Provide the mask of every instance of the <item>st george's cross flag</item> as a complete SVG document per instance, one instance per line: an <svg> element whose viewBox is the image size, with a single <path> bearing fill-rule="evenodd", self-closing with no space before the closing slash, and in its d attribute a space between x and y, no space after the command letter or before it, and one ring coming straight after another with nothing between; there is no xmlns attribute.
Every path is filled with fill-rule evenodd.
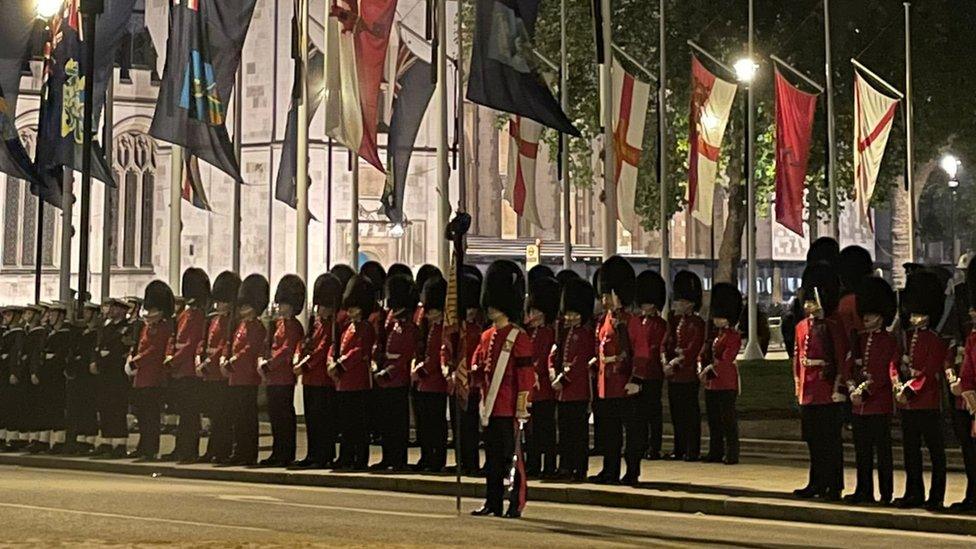
<svg viewBox="0 0 976 549"><path fill-rule="evenodd" d="M704 67L696 57L692 57L692 89L690 111L689 146L689 179L685 197L688 204L688 208L693 217L707 226L712 226L714 191L722 142L737 88L735 84L718 78Z"/></svg>
<svg viewBox="0 0 976 549"><path fill-rule="evenodd" d="M613 139L615 171L615 179L617 188L618 218L625 228L632 233L637 229L636 197L638 169L641 158L646 117L650 94L650 85L636 78L625 71L618 61L614 58L612 68L613 99Z"/></svg>
<svg viewBox="0 0 976 549"><path fill-rule="evenodd" d="M389 40L398 0L330 0L325 31L329 55L325 62L325 91L326 133L381 171L386 171L379 155L377 140L380 89L384 77Z"/></svg>
<svg viewBox="0 0 976 549"><path fill-rule="evenodd" d="M809 157L812 133L818 95L805 92L790 84L777 69L775 75L776 118L775 207L777 222L798 235L803 237L803 197Z"/></svg>
<svg viewBox="0 0 976 549"><path fill-rule="evenodd" d="M40 182L30 157L20 140L15 121L17 114L16 109L21 77L22 67L28 53L28 44L33 26L35 0L12 0L0 21L0 172L27 181L36 186Z"/></svg>
<svg viewBox="0 0 976 549"><path fill-rule="evenodd" d="M855 200L862 225L872 227L870 215L870 202L874 192L882 160L898 106L898 100L888 97L875 89L855 70L855 91L854 166L855 188Z"/></svg>
<svg viewBox="0 0 976 549"><path fill-rule="evenodd" d="M538 157L540 139L543 126L531 119L515 116L509 120L509 129L510 141L508 159L508 175L505 187L505 198L518 215L539 228L544 228L539 215L536 198L536 165Z"/></svg>

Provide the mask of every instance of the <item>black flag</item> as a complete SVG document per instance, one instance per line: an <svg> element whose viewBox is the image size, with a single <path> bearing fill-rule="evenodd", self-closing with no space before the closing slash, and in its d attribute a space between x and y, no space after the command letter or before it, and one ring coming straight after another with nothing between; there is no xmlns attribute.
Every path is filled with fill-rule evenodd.
<svg viewBox="0 0 976 549"><path fill-rule="evenodd" d="M540 0L478 0L476 6L476 20L468 89L466 96L468 100L497 110L529 118L563 133L575 136L581 135L565 114L536 69L536 58L531 41L533 35Z"/></svg>
<svg viewBox="0 0 976 549"><path fill-rule="evenodd" d="M399 223L403 221L403 204L406 181L412 154L418 132L434 91L435 86L430 77L431 65L417 57L405 44L401 43L397 57L395 90L388 139L388 170L387 181L381 201L386 215L392 223Z"/></svg>
<svg viewBox="0 0 976 549"><path fill-rule="evenodd" d="M39 181L29 156L21 143L15 123L17 102L22 66L28 53L28 44L33 26L35 0L15 0L0 18L0 172L28 181L33 185L37 185Z"/></svg>
<svg viewBox="0 0 976 549"><path fill-rule="evenodd" d="M183 0L170 5L170 31L167 46L167 58L150 134L155 138L185 147L189 153L214 166L238 181L242 181L239 164L225 125L227 106L234 86L242 49L257 0Z"/></svg>
<svg viewBox="0 0 976 549"><path fill-rule="evenodd" d="M292 100L289 110L281 156L276 181L275 198L293 208L297 207L296 171L297 151L297 99L300 92L300 83L297 78L293 85ZM308 70L308 116L310 121L320 106L324 97L324 57L322 52L310 46ZM311 178L305 184L311 186Z"/></svg>

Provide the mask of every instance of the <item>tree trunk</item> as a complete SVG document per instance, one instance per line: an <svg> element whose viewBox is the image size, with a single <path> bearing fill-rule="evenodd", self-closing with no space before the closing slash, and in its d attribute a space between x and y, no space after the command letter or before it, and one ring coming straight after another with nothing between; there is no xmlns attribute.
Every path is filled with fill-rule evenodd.
<svg viewBox="0 0 976 549"><path fill-rule="evenodd" d="M729 180L727 203L728 218L726 222L718 255L715 276L715 282L725 282L736 283L738 279L738 268L742 258L742 241L743 231L747 220L746 203L746 190L742 175L742 161L734 155L730 160L726 170Z"/></svg>
<svg viewBox="0 0 976 549"><path fill-rule="evenodd" d="M937 167L937 162L932 159L917 168L914 175L915 189L915 197L910 197L905 187L904 175L899 178L891 192L892 214L892 277L895 288L904 288L905 280L904 263L915 261L910 254L910 244L912 236L908 231L912 204L917 205L925 185L932 173Z"/></svg>

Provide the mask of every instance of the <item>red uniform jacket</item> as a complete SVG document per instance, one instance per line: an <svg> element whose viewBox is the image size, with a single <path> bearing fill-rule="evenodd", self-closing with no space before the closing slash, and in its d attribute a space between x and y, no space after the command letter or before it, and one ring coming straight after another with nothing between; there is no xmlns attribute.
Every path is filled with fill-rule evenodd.
<svg viewBox="0 0 976 549"><path fill-rule="evenodd" d="M677 364L672 374L668 379L669 383L691 383L697 381L698 365L698 359L705 341L705 322L697 313L687 315L674 315L669 319L668 335L665 341L664 352L665 361L669 362L681 355L682 360Z"/></svg>
<svg viewBox="0 0 976 549"><path fill-rule="evenodd" d="M611 314L605 314L597 332L598 358L595 374L596 393L594 398L622 398L626 396L625 385L633 380L637 382L633 365L633 343L637 335L634 330L638 324L637 318L625 311L615 311ZM621 325L626 332L621 333ZM622 341L625 336L628 341Z"/></svg>
<svg viewBox="0 0 976 549"><path fill-rule="evenodd" d="M159 387L165 385L167 376L163 364L166 354L167 347L172 336L172 322L168 319L145 324L142 329L136 353L131 360L136 371L133 382L133 388L144 388Z"/></svg>
<svg viewBox="0 0 976 549"><path fill-rule="evenodd" d="M267 341L267 331L261 321L256 319L241 320L234 335L231 352L234 362L226 367L230 370L229 386L257 386L261 384L261 379L256 369L258 358L265 356Z"/></svg>
<svg viewBox="0 0 976 549"><path fill-rule="evenodd" d="M536 328L530 328L527 332L532 340L533 350L533 365L536 377L535 385L531 397L532 402L552 401L556 396L549 379L549 358L555 342L555 330L550 326L541 326Z"/></svg>
<svg viewBox="0 0 976 549"><path fill-rule="evenodd" d="M414 383L416 391L431 393L447 393L447 381L441 368L441 351L443 340L443 322L434 323L427 320L427 335L422 347L423 355L420 359L422 363L417 365L418 370L416 376L418 380Z"/></svg>
<svg viewBox="0 0 976 549"><path fill-rule="evenodd" d="M229 344L231 338L230 333L230 316L226 314L216 314L211 317L207 333L206 347L204 355L207 362L203 369L205 381L220 381L226 383L226 379L221 372L219 366L222 358L229 358L230 353Z"/></svg>
<svg viewBox="0 0 976 549"><path fill-rule="evenodd" d="M381 364L383 360L383 356L385 352L386 340L386 327L393 312L381 307L369 315L368 319L374 330L375 340L373 351L373 361L377 364Z"/></svg>
<svg viewBox="0 0 976 549"><path fill-rule="evenodd" d="M194 307L187 307L179 315L176 325L176 336L169 346L168 353L172 358L169 364L170 373L175 378L196 377L196 358L201 352L207 331L205 315L201 309Z"/></svg>
<svg viewBox="0 0 976 549"><path fill-rule="evenodd" d="M596 355L596 342L592 328L587 325L579 325L567 331L563 342L554 348L549 358L549 367L552 371L557 381L561 383L562 387L557 396L558 401L565 402L590 401L591 395L589 365L591 361Z"/></svg>
<svg viewBox="0 0 976 549"><path fill-rule="evenodd" d="M905 405L899 404L899 409L912 410L938 410L940 406L943 368L947 348L945 343L936 332L926 328L908 332L909 341L907 350L900 363L893 364L890 370L890 375L893 382L900 380L915 393Z"/></svg>
<svg viewBox="0 0 976 549"><path fill-rule="evenodd" d="M960 379L961 387L963 392L972 391L976 391L976 329L968 334L965 344L963 362L958 375ZM958 396L955 399L956 409L961 410L967 410L966 404L962 397Z"/></svg>
<svg viewBox="0 0 976 549"><path fill-rule="evenodd" d="M855 348L851 349L849 369L851 377L851 386L865 388L862 392L862 404L852 406L852 410L855 415L881 415L893 413L894 406L890 374L891 368L897 365L900 358L900 349L895 337L882 328L872 332L862 332L857 334Z"/></svg>
<svg viewBox="0 0 976 549"><path fill-rule="evenodd" d="M303 357L307 355L308 359L302 367L302 386L319 387L335 387L334 380L327 374L329 353L332 346L334 324L332 320L324 321L316 316L311 337L305 341L301 350Z"/></svg>
<svg viewBox="0 0 976 549"><path fill-rule="evenodd" d="M277 318L271 349L271 355L265 366L266 386L280 386L295 385L296 379L293 370L293 361L296 352L299 348L304 337L304 330L300 322L294 318Z"/></svg>
<svg viewBox="0 0 976 549"><path fill-rule="evenodd" d="M531 391L535 381L535 374L532 364L532 344L529 337L515 325L510 324L500 329L493 325L483 332L475 356L477 361L473 368L473 377L479 377L478 382L482 388L481 397L484 406L489 394L492 380L499 357L511 330L520 330L514 342L509 361L504 372L490 416L503 418L516 417L518 393Z"/></svg>
<svg viewBox="0 0 976 549"><path fill-rule="evenodd" d="M470 376L470 370L475 361L474 356L479 344L482 332L481 324L473 322L462 321L462 326L466 355L465 359L468 370L468 392L479 389L480 376ZM447 365L451 376L455 375L457 367L455 363L456 350L460 337L457 331L453 331L442 338L441 357L442 364Z"/></svg>
<svg viewBox="0 0 976 549"><path fill-rule="evenodd" d="M372 378L371 365L372 351L375 344L375 333L371 324L367 321L350 322L343 332L339 347L338 374L336 381L336 390L342 392L362 391L369 390L372 386Z"/></svg>
<svg viewBox="0 0 976 549"><path fill-rule="evenodd" d="M739 374L736 362L736 358L741 346L742 337L739 331L733 328L727 327L715 331L715 335L709 343L709 347L703 350L702 368L712 367L706 375L704 385L706 390L717 391L739 391Z"/></svg>
<svg viewBox="0 0 976 549"><path fill-rule="evenodd" d="M632 326L629 331L633 334L632 340L634 356L634 376L646 380L658 380L663 379L663 372L661 360L663 345L668 332L668 323L660 316L636 315L631 321Z"/></svg>
<svg viewBox="0 0 976 549"><path fill-rule="evenodd" d="M388 318L385 326L386 342L383 346L385 352L383 356L379 357L378 364L383 375L376 376L376 384L382 388L401 388L410 386L410 372L413 361L417 356L420 339L419 327L412 321L411 315L403 315L402 318L391 314Z"/></svg>
<svg viewBox="0 0 976 549"><path fill-rule="evenodd" d="M860 316L857 312L856 295L851 293L845 295L840 299L835 317L840 321L845 335L849 337L851 334L860 332L864 330L863 323Z"/></svg>
<svg viewBox="0 0 976 549"><path fill-rule="evenodd" d="M843 387L848 377L847 362L847 337L843 333L841 324L832 319L816 319L808 317L800 321L795 328L796 338L796 351L794 355L794 379L797 398L800 405L820 405L834 403L832 398L836 384Z"/></svg>

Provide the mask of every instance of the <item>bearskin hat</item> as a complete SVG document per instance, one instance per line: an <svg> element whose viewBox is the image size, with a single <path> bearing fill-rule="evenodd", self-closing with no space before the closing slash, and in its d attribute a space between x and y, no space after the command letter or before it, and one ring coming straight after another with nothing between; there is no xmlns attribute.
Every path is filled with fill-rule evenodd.
<svg viewBox="0 0 976 549"><path fill-rule="evenodd" d="M575 312L581 315L581 321L584 325L592 318L594 310L595 294L593 287L589 282L580 277L568 279L562 289L561 300L561 312L564 314L568 312Z"/></svg>
<svg viewBox="0 0 976 549"><path fill-rule="evenodd" d="M520 268L514 263L508 260L496 260L489 267L485 276L481 297L482 308L486 309L493 308L503 313L513 322L520 322L523 316L525 292L525 278Z"/></svg>
<svg viewBox="0 0 976 549"><path fill-rule="evenodd" d="M419 300L418 292L412 278L402 274L399 274L387 277L385 284L385 292L386 304L389 309L395 311L403 309L412 310L416 308Z"/></svg>
<svg viewBox="0 0 976 549"><path fill-rule="evenodd" d="M238 275L231 271L224 271L218 275L214 282L212 290L212 299L217 302L232 303L236 302L241 281Z"/></svg>
<svg viewBox="0 0 976 549"><path fill-rule="evenodd" d="M817 262L807 266L802 275L801 289L804 301L813 300L819 295L821 306L826 316L832 314L836 309L839 300L840 282L835 270L831 265L825 262Z"/></svg>
<svg viewBox="0 0 976 549"><path fill-rule="evenodd" d="M885 326L889 326L893 322L897 309L897 301L896 294L887 281L880 277L870 276L862 280L855 292L857 312L860 317L869 314L877 314L881 316Z"/></svg>
<svg viewBox="0 0 976 549"><path fill-rule="evenodd" d="M840 247L837 241L830 237L820 237L810 244L805 261L809 264L820 262L826 262L832 266L836 265L840 254Z"/></svg>
<svg viewBox="0 0 976 549"><path fill-rule="evenodd" d="M599 270L597 288L600 295L615 293L622 305L627 306L633 303L636 274L631 264L623 257L615 255L604 261Z"/></svg>
<svg viewBox="0 0 976 549"><path fill-rule="evenodd" d="M339 278L331 273L323 273L315 281L313 292L313 304L335 310L339 309L342 298L343 288Z"/></svg>
<svg viewBox="0 0 976 549"><path fill-rule="evenodd" d="M189 304L199 306L206 306L211 294L211 287L209 278L205 271L196 267L192 267L185 270L182 277L181 286L181 291L183 296Z"/></svg>
<svg viewBox="0 0 976 549"><path fill-rule="evenodd" d="M692 271L683 270L676 273L673 284L672 294L673 300L686 300L694 303L694 310L699 310L702 304L703 287L700 277Z"/></svg>
<svg viewBox="0 0 976 549"><path fill-rule="evenodd" d="M909 275L903 294L903 308L908 315L917 314L927 315L932 323L938 322L942 314L945 299L943 286L935 273L927 270L920 270Z"/></svg>
<svg viewBox="0 0 976 549"><path fill-rule="evenodd" d="M635 301L638 306L644 304L653 304L659 310L663 310L666 300L667 294L665 281L657 271L649 270L645 270L638 275L636 279L636 299Z"/></svg>
<svg viewBox="0 0 976 549"><path fill-rule="evenodd" d="M159 310L165 318L173 315L175 306L175 300L174 295L169 285L160 280L154 280L147 285L144 293L143 306L145 310Z"/></svg>
<svg viewBox="0 0 976 549"><path fill-rule="evenodd" d="M401 263L393 263L387 271L387 278L400 275L405 276L412 280L414 279L413 273L409 266Z"/></svg>
<svg viewBox="0 0 976 549"><path fill-rule="evenodd" d="M526 305L526 310L536 309L542 312L546 323L550 323L555 321L558 314L560 303L560 287L558 281L553 277L544 277L534 280L530 280L528 286L528 293Z"/></svg>
<svg viewBox="0 0 976 549"><path fill-rule="evenodd" d="M869 251L860 246L852 245L843 249L840 253L837 265L839 275L845 292L855 292L861 281L872 274L873 261Z"/></svg>
<svg viewBox="0 0 976 549"><path fill-rule="evenodd" d="M480 297L482 282L481 278L469 272L465 272L462 276L460 286L459 309L462 313L469 309L476 308L480 309Z"/></svg>
<svg viewBox="0 0 976 549"><path fill-rule="evenodd" d="M534 281L541 278L554 277L555 275L554 271L549 266L538 264L528 270L526 277L530 287Z"/></svg>
<svg viewBox="0 0 976 549"><path fill-rule="evenodd" d="M364 318L373 312L376 307L376 302L372 284L364 275L356 275L349 280L343 295L342 306L344 309L359 308L362 312Z"/></svg>
<svg viewBox="0 0 976 549"><path fill-rule="evenodd" d="M239 306L250 306L260 316L268 306L270 290L270 286L268 281L262 274L251 274L244 279L240 286L237 302Z"/></svg>
<svg viewBox="0 0 976 549"><path fill-rule="evenodd" d="M727 320L731 326L737 325L742 311L742 294L736 286L730 283L716 283L711 292L710 313L712 318L723 318Z"/></svg>
<svg viewBox="0 0 976 549"><path fill-rule="evenodd" d="M366 261L360 268L360 274L368 279L373 286L377 294L377 297L380 297L385 286L385 282L387 275L386 271L381 264L375 261Z"/></svg>
<svg viewBox="0 0 976 549"><path fill-rule="evenodd" d="M303 310L307 297L305 283L300 277L294 274L287 274L279 281L274 298L275 303L285 303L290 304L296 314Z"/></svg>
<svg viewBox="0 0 976 549"><path fill-rule="evenodd" d="M480 269L474 265L469 264L465 263L462 267L462 276L471 276L478 280L479 286L483 281L484 276Z"/></svg>
<svg viewBox="0 0 976 549"><path fill-rule="evenodd" d="M345 289L350 279L356 274L353 268L345 264L336 264L331 267L330 272L337 277L343 290Z"/></svg>
<svg viewBox="0 0 976 549"><path fill-rule="evenodd" d="M424 305L425 310L438 310L443 311L445 306L447 293L447 281L441 277L432 277L427 280L424 285L422 291L421 301Z"/></svg>
<svg viewBox="0 0 976 549"><path fill-rule="evenodd" d="M418 269L415 279L418 287L421 291L429 278L438 277L443 278L443 274L439 268L433 265L425 264Z"/></svg>
<svg viewBox="0 0 976 549"><path fill-rule="evenodd" d="M561 288L564 287L567 282L569 278L581 278L579 274L575 271L571 269L563 269L556 273L555 278L559 283Z"/></svg>

